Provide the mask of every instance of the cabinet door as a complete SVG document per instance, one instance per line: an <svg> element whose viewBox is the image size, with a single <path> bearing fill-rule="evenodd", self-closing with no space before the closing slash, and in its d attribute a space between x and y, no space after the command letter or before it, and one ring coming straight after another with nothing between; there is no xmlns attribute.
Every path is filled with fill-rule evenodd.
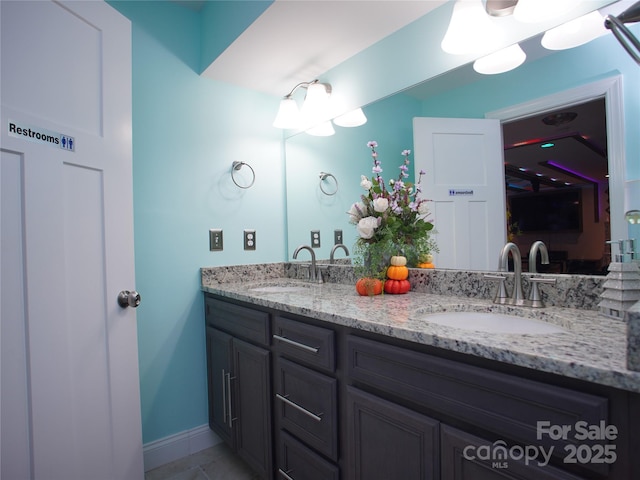
<svg viewBox="0 0 640 480"><path fill-rule="evenodd" d="M442 424L441 431L441 447L442 455L441 462L442 480L581 480L582 478L544 464L543 456L539 457L541 465L536 459L528 460L512 458L519 456L520 450L514 450L512 456L508 453L511 447L504 442L492 442Z"/></svg>
<svg viewBox="0 0 640 480"><path fill-rule="evenodd" d="M435 420L395 404L366 393L352 387L347 387L347 428L350 478L358 480L387 480L391 479L414 480L430 480L439 478L439 423Z"/></svg>
<svg viewBox="0 0 640 480"><path fill-rule="evenodd" d="M229 445L234 446L231 425L229 407L230 392L229 388L231 375L231 362L232 336L211 327L207 327L207 350L208 392L209 426L214 431Z"/></svg>
<svg viewBox="0 0 640 480"><path fill-rule="evenodd" d="M270 385L270 351L233 338L233 367L232 384L231 420L234 428L235 442L237 453L258 473L265 478L271 478L273 461L272 454L271 390Z"/></svg>

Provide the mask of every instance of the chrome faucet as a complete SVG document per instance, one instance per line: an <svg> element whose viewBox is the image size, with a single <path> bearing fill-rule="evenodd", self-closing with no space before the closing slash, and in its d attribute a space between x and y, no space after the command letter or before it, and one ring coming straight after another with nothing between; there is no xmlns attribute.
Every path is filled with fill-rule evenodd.
<svg viewBox="0 0 640 480"><path fill-rule="evenodd" d="M530 278L531 288L527 304L532 307L537 308L544 307L539 289L539 283L547 283L556 284L556 278L532 277ZM546 245L541 241L535 241L531 247L529 254L529 273L537 273L536 262L538 250L540 252L541 258L541 263L545 265L549 265L549 257Z"/></svg>
<svg viewBox="0 0 640 480"><path fill-rule="evenodd" d="M334 260L334 255L336 251L338 248L342 248L344 251L346 256L350 255L348 248L343 244L335 244L332 249L330 253L330 261L329 259L330 264L333 264Z"/></svg>
<svg viewBox="0 0 640 480"><path fill-rule="evenodd" d="M529 273L537 273L536 263L538 250L540 252L541 258L541 262L544 266L549 264L549 256L547 248L543 241L537 241L532 244L529 254Z"/></svg>
<svg viewBox="0 0 640 480"><path fill-rule="evenodd" d="M308 250L311 255L311 262L309 272L309 279L314 282L318 280L317 271L316 260L315 253L311 247L307 245L302 245L297 247L293 254L293 259L297 259L298 253L302 250Z"/></svg>
<svg viewBox="0 0 640 480"><path fill-rule="evenodd" d="M510 242L505 244L500 253L499 264L499 271L508 271L508 261L509 253L511 253L514 264L514 289L510 299L508 296L505 285L506 276L502 275L497 275L485 274L484 277L491 280L496 280L500 281L497 293L494 299L494 303L501 304L505 304L537 308L544 307L540 294L538 284L541 283L556 283L556 278L536 277L528 278L532 285L528 299L524 298L522 283L522 260L519 248L514 243ZM537 241L532 245L529 255L529 269L530 273L537 273L535 264L537 255L540 252L543 264L548 264L549 260L548 251L545 244L541 241Z"/></svg>
<svg viewBox="0 0 640 480"><path fill-rule="evenodd" d="M510 302L508 303L515 305L522 305L526 304L522 288L522 260L520 251L517 245L509 241L501 250L499 264L499 271L508 271L508 257L510 252L513 258L515 279L514 287Z"/></svg>

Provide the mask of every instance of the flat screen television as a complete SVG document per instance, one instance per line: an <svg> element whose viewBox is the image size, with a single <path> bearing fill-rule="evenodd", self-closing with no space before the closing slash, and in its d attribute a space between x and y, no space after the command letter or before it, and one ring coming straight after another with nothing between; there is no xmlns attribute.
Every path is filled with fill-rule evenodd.
<svg viewBox="0 0 640 480"><path fill-rule="evenodd" d="M560 189L558 190L514 195L509 198L512 224L516 224L519 231L523 233L552 232L582 232L582 189Z"/></svg>

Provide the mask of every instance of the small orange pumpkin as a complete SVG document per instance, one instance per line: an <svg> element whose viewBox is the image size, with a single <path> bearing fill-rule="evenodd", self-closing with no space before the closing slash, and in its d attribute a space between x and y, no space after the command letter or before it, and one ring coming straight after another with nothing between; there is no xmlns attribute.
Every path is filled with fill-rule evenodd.
<svg viewBox="0 0 640 480"><path fill-rule="evenodd" d="M380 279L372 278L364 277L366 278L360 278L356 283L356 290L359 295L364 296L372 296L381 294L383 290L383 283Z"/></svg>

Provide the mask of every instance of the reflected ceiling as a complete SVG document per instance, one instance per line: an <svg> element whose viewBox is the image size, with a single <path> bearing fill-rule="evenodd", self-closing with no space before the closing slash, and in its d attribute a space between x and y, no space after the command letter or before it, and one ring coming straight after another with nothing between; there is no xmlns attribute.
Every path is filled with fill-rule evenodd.
<svg viewBox="0 0 640 480"><path fill-rule="evenodd" d="M606 182L608 173L605 99L599 99L590 102L535 116L503 125L503 139L505 147L505 162L507 186L510 191L533 191L571 186ZM572 112L576 114L573 120L550 125L544 123L542 119L550 114Z"/></svg>

